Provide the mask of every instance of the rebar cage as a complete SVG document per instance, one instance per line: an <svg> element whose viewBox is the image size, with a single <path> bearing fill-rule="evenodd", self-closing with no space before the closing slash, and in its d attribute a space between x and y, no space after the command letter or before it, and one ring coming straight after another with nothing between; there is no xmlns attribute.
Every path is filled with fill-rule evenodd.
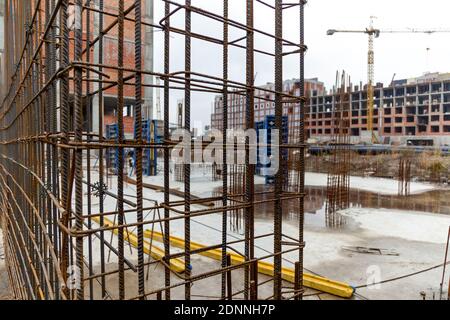
<svg viewBox="0 0 450 320"><path fill-rule="evenodd" d="M162 0L151 1L113 0L7 0L5 14L5 69L8 86L1 107L0 213L8 273L14 299L189 299L204 297L195 288L206 281L210 296L219 299L301 299L303 294L303 216L305 135L304 130L304 7L307 1L257 0L231 1L245 11L245 23L233 19L228 0L216 1L221 14L203 9L202 1ZM279 141L280 147L295 155L297 177L294 188L285 188L282 170L276 175L274 190L261 200L255 200L255 165L249 162L250 143L246 141L245 181L240 202L229 198L229 167L225 151L221 171L222 193L209 197L197 197L191 191L191 164L183 164L183 192L172 191L170 177L171 151L175 145L169 132L174 91L184 95L185 106L184 127L191 129L196 109L191 100L192 93L222 95L224 103L223 132L224 141L229 128L227 116L229 94L238 95L246 100L245 117L246 128L254 128L254 90L266 90L275 96L276 125L281 131L283 103L296 103L301 107L300 126L288 145ZM143 93L150 88L161 88L163 95L164 138L162 142L143 140L142 122L145 116ZM163 156L163 184L157 188L165 197L160 203L145 197L150 187L143 178L143 152L147 149L158 150ZM222 77L195 71L192 64L193 48L209 43L222 50L223 58L213 62L224 66ZM196 248L191 232L191 222L209 216L219 217L220 241ZM163 34L162 51L154 53L164 58L163 70L156 71L143 63L144 48L143 41L147 32ZM275 91L255 86L255 55L273 59ZM283 94L283 59L294 56L299 66L300 95ZM283 232L283 201L297 201L298 234L287 241ZM255 229L255 203L274 207L273 232L263 234ZM106 137L104 109L106 97L114 97L118 136L113 139ZM246 57L239 62L245 70L245 81L234 80L229 76L230 49L242 51ZM215 37L192 31L192 21L199 17L220 25L223 32ZM298 28L298 41L283 39L283 14L294 10ZM242 209L244 233L240 239L229 240L229 214ZM272 33L254 28L255 19L268 19L254 14L256 5L270 11L275 23ZM289 286L283 280L282 268L285 254L296 255L294 286ZM131 96L136 134L131 138L124 135L124 108ZM144 7L151 4L165 9L163 17L156 23L144 15ZM129 149L135 153L135 180L126 173L126 153ZM219 263L196 268L204 262L195 257L215 252L220 256ZM274 247L263 254L255 249L255 239L269 238ZM117 171L112 173L106 165L107 150L117 152ZM171 39L174 34L185 40L184 52L171 51ZM175 223L182 223L185 239L174 240L170 231ZM273 271L264 277L258 276L262 262L273 262ZM171 65L174 58L184 58L184 70L175 70ZM273 50L264 50L255 38L273 42ZM171 20L178 16L184 17L183 27L171 26ZM241 39L230 38L232 29L244 33ZM155 244L158 240L163 245L159 252ZM161 233L154 231L159 225Z"/></svg>

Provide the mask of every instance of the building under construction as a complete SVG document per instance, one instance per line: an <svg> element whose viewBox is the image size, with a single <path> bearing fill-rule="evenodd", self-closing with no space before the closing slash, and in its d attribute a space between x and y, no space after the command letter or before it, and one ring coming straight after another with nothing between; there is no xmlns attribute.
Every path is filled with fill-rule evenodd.
<svg viewBox="0 0 450 320"><path fill-rule="evenodd" d="M223 142L224 156L220 164L220 178L216 195L197 194L194 180L195 168L189 161L181 165L183 180L177 189L173 189L171 152L177 142L171 140L169 128L174 91L184 96L184 128L190 128L197 107L190 102L193 94L221 94L225 102L231 93L244 101L245 128L254 128L255 92L264 92L275 111L275 128L281 129L284 103L303 111L305 99L304 64L304 1L224 1L219 13L192 5L190 1L74 0L7 0L5 4L5 51L2 57L5 66L6 90L0 113L0 162L1 220L7 269L13 298L20 299L192 299L198 298L299 299L303 296L303 216L304 178L297 179L295 184L286 189L281 172L275 175L274 190L260 194L255 189L255 165L250 162L250 141L245 142L245 161L241 166L244 185L236 195L229 195L232 167L225 156L228 145ZM143 139L142 122L152 117L150 92L157 87L163 91L163 113L164 133L163 142L148 142ZM205 44L216 45L223 57L213 63L223 66L222 77L199 72L192 66L194 48ZM256 54L270 58L275 67L272 87L255 87L254 82ZM143 154L146 149L158 150L163 156L159 180L151 184L143 176ZM283 92L283 58L297 55L299 80L296 94ZM295 169L300 178L304 172L304 152L303 115L301 115L295 141L288 144L278 141L280 149L297 150L299 165ZM243 51L243 82L229 77L230 49ZM298 220L296 236L286 237L283 231L283 219L286 201L295 201L290 212ZM163 34L162 50L154 53L164 58L164 70L156 71L147 55L152 55L152 33ZM256 204L272 209L273 215L270 231L255 229ZM198 224L212 218L219 236L210 238L203 244L195 242ZM299 23L297 41L283 39L283 17L289 10ZM259 6L275 21L273 30L268 32L255 28L255 10ZM239 237L230 237L229 215L237 210L242 211L242 229ZM192 29L192 22L198 18L223 31L215 36ZM117 167L113 173L106 165L106 152L112 149L117 153ZM184 52L171 50L171 39L180 36L184 44ZM244 23L235 19L230 8L232 4L247 14ZM116 138L106 138L105 126L110 122L117 123ZM133 173L129 173L125 155L131 149L134 154ZM165 13L159 21L152 21L153 5ZM255 37L273 43L273 49L264 51ZM185 61L182 68L176 69L170 64L174 56ZM225 111L222 128L224 140L230 127ZM321 279L310 276L309 286L321 288ZM288 269L283 262L288 254L293 264ZM126 135L128 125L135 128L135 135ZM340 294L351 295L353 290L347 287ZM264 251L256 247L261 241L265 241ZM212 260L207 263L198 256L207 256ZM170 22L182 20L182 27ZM237 39L230 36L237 33L242 35Z"/></svg>
<svg viewBox="0 0 450 320"><path fill-rule="evenodd" d="M450 139L450 74L445 74L434 73L415 78L393 81L391 85L383 87L381 83L374 88L374 94L373 127L379 137L380 143L394 143L406 145L410 141L424 141L428 140L431 145L449 145ZM319 140L328 140L334 134L333 130L337 130L333 121L333 114L336 104L336 95L332 93L328 94L317 92L312 92L307 106L305 125L308 131L308 137L315 138ZM350 84L348 89L352 90L350 95L351 111L344 114L350 121L350 134L353 142L357 143L367 130L368 121L367 98L367 87L361 90L362 85L354 87Z"/></svg>
<svg viewBox="0 0 450 320"><path fill-rule="evenodd" d="M391 85L384 87L380 82L374 89L374 96L373 127L380 143L407 145L408 141L437 146L449 145L450 121L450 74L431 73L415 78L393 81ZM333 121L338 104L339 95L333 90L327 90L321 82L316 79L305 79L306 98L305 125L307 138L311 138L320 142L331 141L338 128L336 121ZM351 110L344 112L343 116L350 120L350 142L355 143L363 142L368 126L367 93L367 86L360 85L356 86L349 84L348 90L351 91ZM229 123L243 128L243 110L241 105L245 102L230 93L228 101L231 107L231 114L228 118ZM255 111L255 121L262 121L266 115L274 115L274 105L265 102L263 94L256 92ZM289 127L299 127L300 113L298 106L292 105L284 105L283 114L289 118ZM214 112L211 117L212 128L221 129L222 125L222 97L217 96L214 103ZM284 81L283 92L298 95L298 80ZM274 86L269 83L266 87Z"/></svg>

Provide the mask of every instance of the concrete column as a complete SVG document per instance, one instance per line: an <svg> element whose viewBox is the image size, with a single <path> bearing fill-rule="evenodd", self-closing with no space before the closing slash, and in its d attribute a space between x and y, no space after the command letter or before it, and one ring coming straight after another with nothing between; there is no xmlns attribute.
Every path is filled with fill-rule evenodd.
<svg viewBox="0 0 450 320"><path fill-rule="evenodd" d="M144 26L144 30L143 49L144 58L143 69L147 71L154 71L154 28L152 27ZM153 119L154 117L153 113L154 103L154 88L150 87L145 87L143 97L143 115L144 119ZM143 2L143 21L153 24L154 22L154 0L147 0ZM145 75L143 78L143 83L153 85L155 81L153 76L149 75Z"/></svg>
<svg viewBox="0 0 450 320"><path fill-rule="evenodd" d="M431 134L431 117L433 101L432 100L432 83L430 79L429 88L429 101L428 106L429 104L428 111L428 121L427 128L426 130L428 134Z"/></svg>
<svg viewBox="0 0 450 320"><path fill-rule="evenodd" d="M378 110L378 134L380 138L384 135L384 120L383 122L384 116L384 94L385 96L384 89L386 88L382 87L384 88L380 88L380 94ZM395 92L394 88L393 87L392 102L393 104L395 100L394 98Z"/></svg>

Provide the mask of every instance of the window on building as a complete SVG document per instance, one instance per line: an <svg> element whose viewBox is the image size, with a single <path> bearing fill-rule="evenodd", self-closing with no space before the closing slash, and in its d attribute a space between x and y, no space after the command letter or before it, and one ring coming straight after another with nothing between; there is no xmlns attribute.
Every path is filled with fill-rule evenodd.
<svg viewBox="0 0 450 320"><path fill-rule="evenodd" d="M408 135L415 135L416 133L416 128L414 127L406 127L405 130L405 134Z"/></svg>
<svg viewBox="0 0 450 320"><path fill-rule="evenodd" d="M440 120L440 116L438 115L435 115L431 116L431 121L434 122L438 122Z"/></svg>

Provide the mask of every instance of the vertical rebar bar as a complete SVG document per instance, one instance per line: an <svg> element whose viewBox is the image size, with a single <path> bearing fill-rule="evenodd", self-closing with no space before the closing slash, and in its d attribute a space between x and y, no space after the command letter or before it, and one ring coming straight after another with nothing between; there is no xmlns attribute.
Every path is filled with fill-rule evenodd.
<svg viewBox="0 0 450 320"><path fill-rule="evenodd" d="M124 194L124 148L122 146L118 148L117 171L118 171L117 182L117 187L118 197L117 201L118 215L118 249L119 255L118 259L119 273L119 299L121 300L125 299L125 281L124 258ZM119 144L123 145L124 133L123 110L124 108L124 73L123 69L124 63L124 0L118 0L118 37L117 41L118 45L117 56L118 61L117 100L117 105L116 110L118 121L118 136L117 140Z"/></svg>
<svg viewBox="0 0 450 320"><path fill-rule="evenodd" d="M75 162L74 160L75 186L75 216L76 220L75 225L76 230L81 231L83 228L83 186L82 182L83 172L83 157L82 148L74 151ZM82 77L82 71L81 67L75 67L74 72L74 111L75 141L78 142L82 142L83 138L83 128ZM82 60L82 47L83 43L82 38L83 34L82 25L82 0L76 0L75 5L75 12L74 39L75 49L74 58L77 62ZM76 270L78 278L77 283L78 285L76 291L78 300L84 300L84 285L82 281L84 272L83 238L76 238Z"/></svg>
<svg viewBox="0 0 450 320"><path fill-rule="evenodd" d="M98 98L98 103L99 121L98 125L99 133L99 143L102 143L104 139L104 110L103 87L102 80L103 82L103 66L102 68L103 60L103 51L104 37L103 32L104 22L104 18L103 14L99 14L98 28L99 32L98 37L99 38L98 45L98 62L100 66L99 69ZM99 211L101 215L99 223L102 228L104 224L104 218L103 216L104 210L104 151L102 148L99 152ZM105 260L104 231L100 231L100 271L102 275L101 278L101 286L102 298L106 299L106 279L104 275L105 271ZM99 0L99 9L102 13L104 9L104 0Z"/></svg>
<svg viewBox="0 0 450 320"><path fill-rule="evenodd" d="M92 138L91 134L93 129L92 122L92 102L90 94L91 90L91 80L90 82L91 70L86 70L86 102L87 130L88 134L87 139L87 143L91 142ZM91 217L92 213L91 172L91 150L88 148L86 152L87 189L87 208L88 220L87 225L88 229L92 229L92 221ZM86 0L86 41L86 61L89 65L91 61L91 0ZM88 242L88 256L87 260L89 277L93 277L93 242L92 235L89 235L87 240ZM94 283L93 279L90 279L89 284L89 298L94 301L94 289L93 285Z"/></svg>
<svg viewBox="0 0 450 320"><path fill-rule="evenodd" d="M136 134L135 138L140 144L143 142L142 129L142 74L140 73L142 69L142 0L135 0L135 67L136 71L135 80L135 130ZM143 215L143 172L142 163L143 151L140 147L135 149L136 157L136 174L137 218L137 222L142 223L144 218ZM144 248L144 233L143 226L139 225L137 229L138 237L138 287L139 295L144 295L145 291Z"/></svg>
<svg viewBox="0 0 450 320"><path fill-rule="evenodd" d="M300 246L298 260L298 268L296 268L296 277L300 283L296 284L298 286L298 290L303 291L303 269L304 223L304 205L305 183L305 144L306 140L305 135L305 49L306 51L304 33L305 29L304 14L304 7L306 3L306 0L301 0L299 9L300 35L300 62L299 60L300 68L300 79L299 77L300 85L300 105L299 142L300 146L299 155L299 169L298 171L300 176L299 187L299 192L301 196L299 200L299 216L298 239ZM302 294L295 296L302 300Z"/></svg>
<svg viewBox="0 0 450 320"><path fill-rule="evenodd" d="M228 21L228 0L223 0L223 18L224 16L223 30L223 92L222 96L223 104L222 138L223 142L222 147L222 205L224 209L222 216L222 266L223 268L227 266L227 218L228 212L226 208L228 204L228 176L227 153L227 141L228 119L228 58L229 60L228 53L229 29L227 19ZM222 287L221 289L222 299L225 299L226 295L227 279L227 273L222 273Z"/></svg>
<svg viewBox="0 0 450 320"><path fill-rule="evenodd" d="M185 222L185 268L186 278L189 279L191 272L191 256L190 252L191 250L190 245L191 241L190 228L190 220L189 213L191 209L191 164L191 149L187 150L184 150L184 176ZM191 4L191 0L186 0L185 29L186 32L185 37L185 70L186 74L185 87L185 105L184 116L185 114L184 130L190 134L191 130L191 80L190 82L191 74L191 23L191 12L190 8ZM185 286L185 299L190 301L191 295L191 284L187 283ZM189 138L191 141L191 137L189 134Z"/></svg>
<svg viewBox="0 0 450 320"><path fill-rule="evenodd" d="M283 100L282 102L283 80L283 50L282 33L283 29L282 10L282 0L276 0L275 3L275 126L280 133L282 132ZM281 199L283 183L283 179L282 168L280 168L276 174L275 181L275 189L274 194L275 198L274 207L274 288L274 300L281 300L281 293L282 285L281 280L282 258L281 254L282 248L281 242L282 232L282 206ZM282 144L282 135L279 133L277 144L278 149Z"/></svg>
<svg viewBox="0 0 450 320"><path fill-rule="evenodd" d="M166 21L166 26L164 32L164 73L169 75L170 69L170 4L165 1L165 16L168 17ZM169 127L170 117L170 97L169 80L166 76L164 79L164 140L167 144L170 138L170 131ZM170 201L170 195L169 191L170 187L170 154L169 149L165 148L164 151L164 202L167 203ZM170 221L166 220L164 224L164 259L166 263L169 263L170 247ZM171 281L170 276L170 270L165 265L165 285L168 289L165 290L165 296L166 300L170 300L171 294L170 285ZM170 211L166 206L164 209L164 215L165 219L170 218Z"/></svg>
<svg viewBox="0 0 450 320"><path fill-rule="evenodd" d="M246 25L247 29L246 40L247 45L246 52L246 83L247 87L246 94L245 117L246 129L254 129L254 93L253 89L254 83L254 36L253 32L254 16L254 0L246 0ZM254 230L253 219L253 198L254 168L250 162L250 149L255 147L250 145L250 140L247 135L245 138L245 174L244 178L246 182L245 185L245 200L249 205L245 210L245 250L244 248L246 260L251 260L254 254L252 243L253 241ZM246 265L245 267L244 288L244 296L247 300L249 297L250 281L250 274L254 270L250 270L250 266Z"/></svg>

